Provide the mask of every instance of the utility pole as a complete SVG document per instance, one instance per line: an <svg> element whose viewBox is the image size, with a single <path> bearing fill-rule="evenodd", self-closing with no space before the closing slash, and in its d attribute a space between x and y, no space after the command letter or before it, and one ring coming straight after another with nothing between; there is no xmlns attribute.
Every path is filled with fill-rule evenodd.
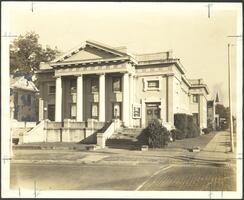
<svg viewBox="0 0 244 200"><path fill-rule="evenodd" d="M231 45L232 44L228 43L228 89L229 93L228 91L229 101L229 114L230 126L229 124L230 132L230 139L231 147L230 152L234 152L234 147L233 132L233 128L232 111L232 107L231 90L231 71L230 54L230 49Z"/></svg>
<svg viewBox="0 0 244 200"><path fill-rule="evenodd" d="M233 127L232 111L232 107L231 90L231 65L230 54L231 46L235 46L232 44L228 43L228 86L229 102L229 113L230 125L229 129L230 127L230 144L231 142L230 147L231 147L230 152L234 152L235 151L234 144ZM243 36L241 35L231 35L226 37L233 38L239 38Z"/></svg>

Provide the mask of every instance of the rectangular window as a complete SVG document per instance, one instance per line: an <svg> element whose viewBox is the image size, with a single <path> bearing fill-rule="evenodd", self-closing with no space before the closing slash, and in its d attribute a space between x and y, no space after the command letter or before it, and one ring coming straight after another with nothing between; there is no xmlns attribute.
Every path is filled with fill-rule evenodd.
<svg viewBox="0 0 244 200"><path fill-rule="evenodd" d="M18 93L16 91L14 94L14 105L18 105Z"/></svg>
<svg viewBox="0 0 244 200"><path fill-rule="evenodd" d="M147 84L148 89L159 89L159 80L149 80L151 81L147 81L147 82L148 86Z"/></svg>
<svg viewBox="0 0 244 200"><path fill-rule="evenodd" d="M51 94L55 94L56 90L56 86L54 85L49 85L48 89L48 93Z"/></svg>
<svg viewBox="0 0 244 200"><path fill-rule="evenodd" d="M26 102L29 107L31 104L31 96L32 95L28 94L27 94L26 98L27 96L27 101Z"/></svg>
<svg viewBox="0 0 244 200"><path fill-rule="evenodd" d="M53 104L49 104L48 107L48 119L51 121L55 121L55 105Z"/></svg>
<svg viewBox="0 0 244 200"><path fill-rule="evenodd" d="M120 92L121 90L121 78L119 77L113 77L112 80L112 86L113 92Z"/></svg>
<svg viewBox="0 0 244 200"><path fill-rule="evenodd" d="M71 119L76 119L76 113L77 109L76 108L76 104L72 103L70 108L71 110Z"/></svg>
<svg viewBox="0 0 244 200"><path fill-rule="evenodd" d="M76 90L77 84L75 79L71 79L73 80L70 80L70 87L71 93L76 93Z"/></svg>
<svg viewBox="0 0 244 200"><path fill-rule="evenodd" d="M93 119L98 119L98 103L92 103L91 108L91 115Z"/></svg>
<svg viewBox="0 0 244 200"><path fill-rule="evenodd" d="M193 101L194 103L198 103L198 95L193 95Z"/></svg>
<svg viewBox="0 0 244 200"><path fill-rule="evenodd" d="M121 119L121 103L120 102L117 102L113 103L112 107L113 111L113 119Z"/></svg>
<svg viewBox="0 0 244 200"><path fill-rule="evenodd" d="M99 91L99 84L98 79L91 79L91 92L94 93L95 93Z"/></svg>

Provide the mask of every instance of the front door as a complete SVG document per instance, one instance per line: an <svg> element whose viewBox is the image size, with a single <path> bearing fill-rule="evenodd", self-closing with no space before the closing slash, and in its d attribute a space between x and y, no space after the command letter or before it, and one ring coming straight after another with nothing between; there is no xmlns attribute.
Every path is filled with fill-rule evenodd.
<svg viewBox="0 0 244 200"><path fill-rule="evenodd" d="M48 107L48 119L51 121L55 121L55 105L53 104L49 104Z"/></svg>
<svg viewBox="0 0 244 200"><path fill-rule="evenodd" d="M160 109L159 107L160 103L147 103L146 106L146 122L147 126L153 119L160 119Z"/></svg>

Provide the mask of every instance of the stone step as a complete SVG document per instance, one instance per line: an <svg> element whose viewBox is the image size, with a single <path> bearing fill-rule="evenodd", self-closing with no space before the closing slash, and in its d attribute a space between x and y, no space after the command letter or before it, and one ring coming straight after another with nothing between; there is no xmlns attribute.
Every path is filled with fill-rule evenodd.
<svg viewBox="0 0 244 200"><path fill-rule="evenodd" d="M110 148L127 149L140 149L143 142L139 138L140 135L143 130L142 128L124 128L119 130L110 137L106 142L106 146Z"/></svg>
<svg viewBox="0 0 244 200"><path fill-rule="evenodd" d="M25 150L29 149L33 149L31 150L37 149L41 149L41 146L39 145L13 145L13 149L14 149L18 150L16 149L22 150L27 149Z"/></svg>
<svg viewBox="0 0 244 200"><path fill-rule="evenodd" d="M143 131L141 130L133 130L127 129L129 130L121 130L117 131L118 132L114 134L128 135L137 135L141 133Z"/></svg>

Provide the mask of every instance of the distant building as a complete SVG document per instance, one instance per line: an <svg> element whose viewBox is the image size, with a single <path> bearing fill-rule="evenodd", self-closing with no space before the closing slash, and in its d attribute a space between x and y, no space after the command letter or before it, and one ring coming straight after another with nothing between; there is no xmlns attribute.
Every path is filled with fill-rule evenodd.
<svg viewBox="0 0 244 200"><path fill-rule="evenodd" d="M207 102L207 127L212 128L214 130L218 129L220 126L220 119L218 113L217 115L215 109L217 102L215 100L211 100ZM216 98L217 100L219 99L217 98Z"/></svg>
<svg viewBox="0 0 244 200"><path fill-rule="evenodd" d="M186 71L179 59L173 57L171 52L165 52L133 55L127 52L126 47L120 47L116 48L92 41L87 41L79 47L68 52L49 63L41 63L40 70L36 73L38 77L40 89L39 110L39 120L48 119L52 121L61 122L67 119L79 122L87 121L89 119L93 119L99 122L105 122L114 119L120 119L125 127L146 127L151 120L156 118L160 119L164 122L169 122L174 124L174 114L179 113L184 113L193 115L196 123L202 128L207 128L207 96L209 93L207 85L200 79L188 79L186 76Z"/></svg>
<svg viewBox="0 0 244 200"><path fill-rule="evenodd" d="M29 122L38 120L37 119L36 106L36 95L38 91L38 90L32 80L22 75L15 76L11 75L10 80L10 106L11 118L12 120L23 121Z"/></svg>
<svg viewBox="0 0 244 200"><path fill-rule="evenodd" d="M190 106L190 110L192 114L196 124L202 129L207 127L207 96L209 93L208 87L207 86L203 81L203 79L189 79L190 85L190 93L191 97Z"/></svg>

